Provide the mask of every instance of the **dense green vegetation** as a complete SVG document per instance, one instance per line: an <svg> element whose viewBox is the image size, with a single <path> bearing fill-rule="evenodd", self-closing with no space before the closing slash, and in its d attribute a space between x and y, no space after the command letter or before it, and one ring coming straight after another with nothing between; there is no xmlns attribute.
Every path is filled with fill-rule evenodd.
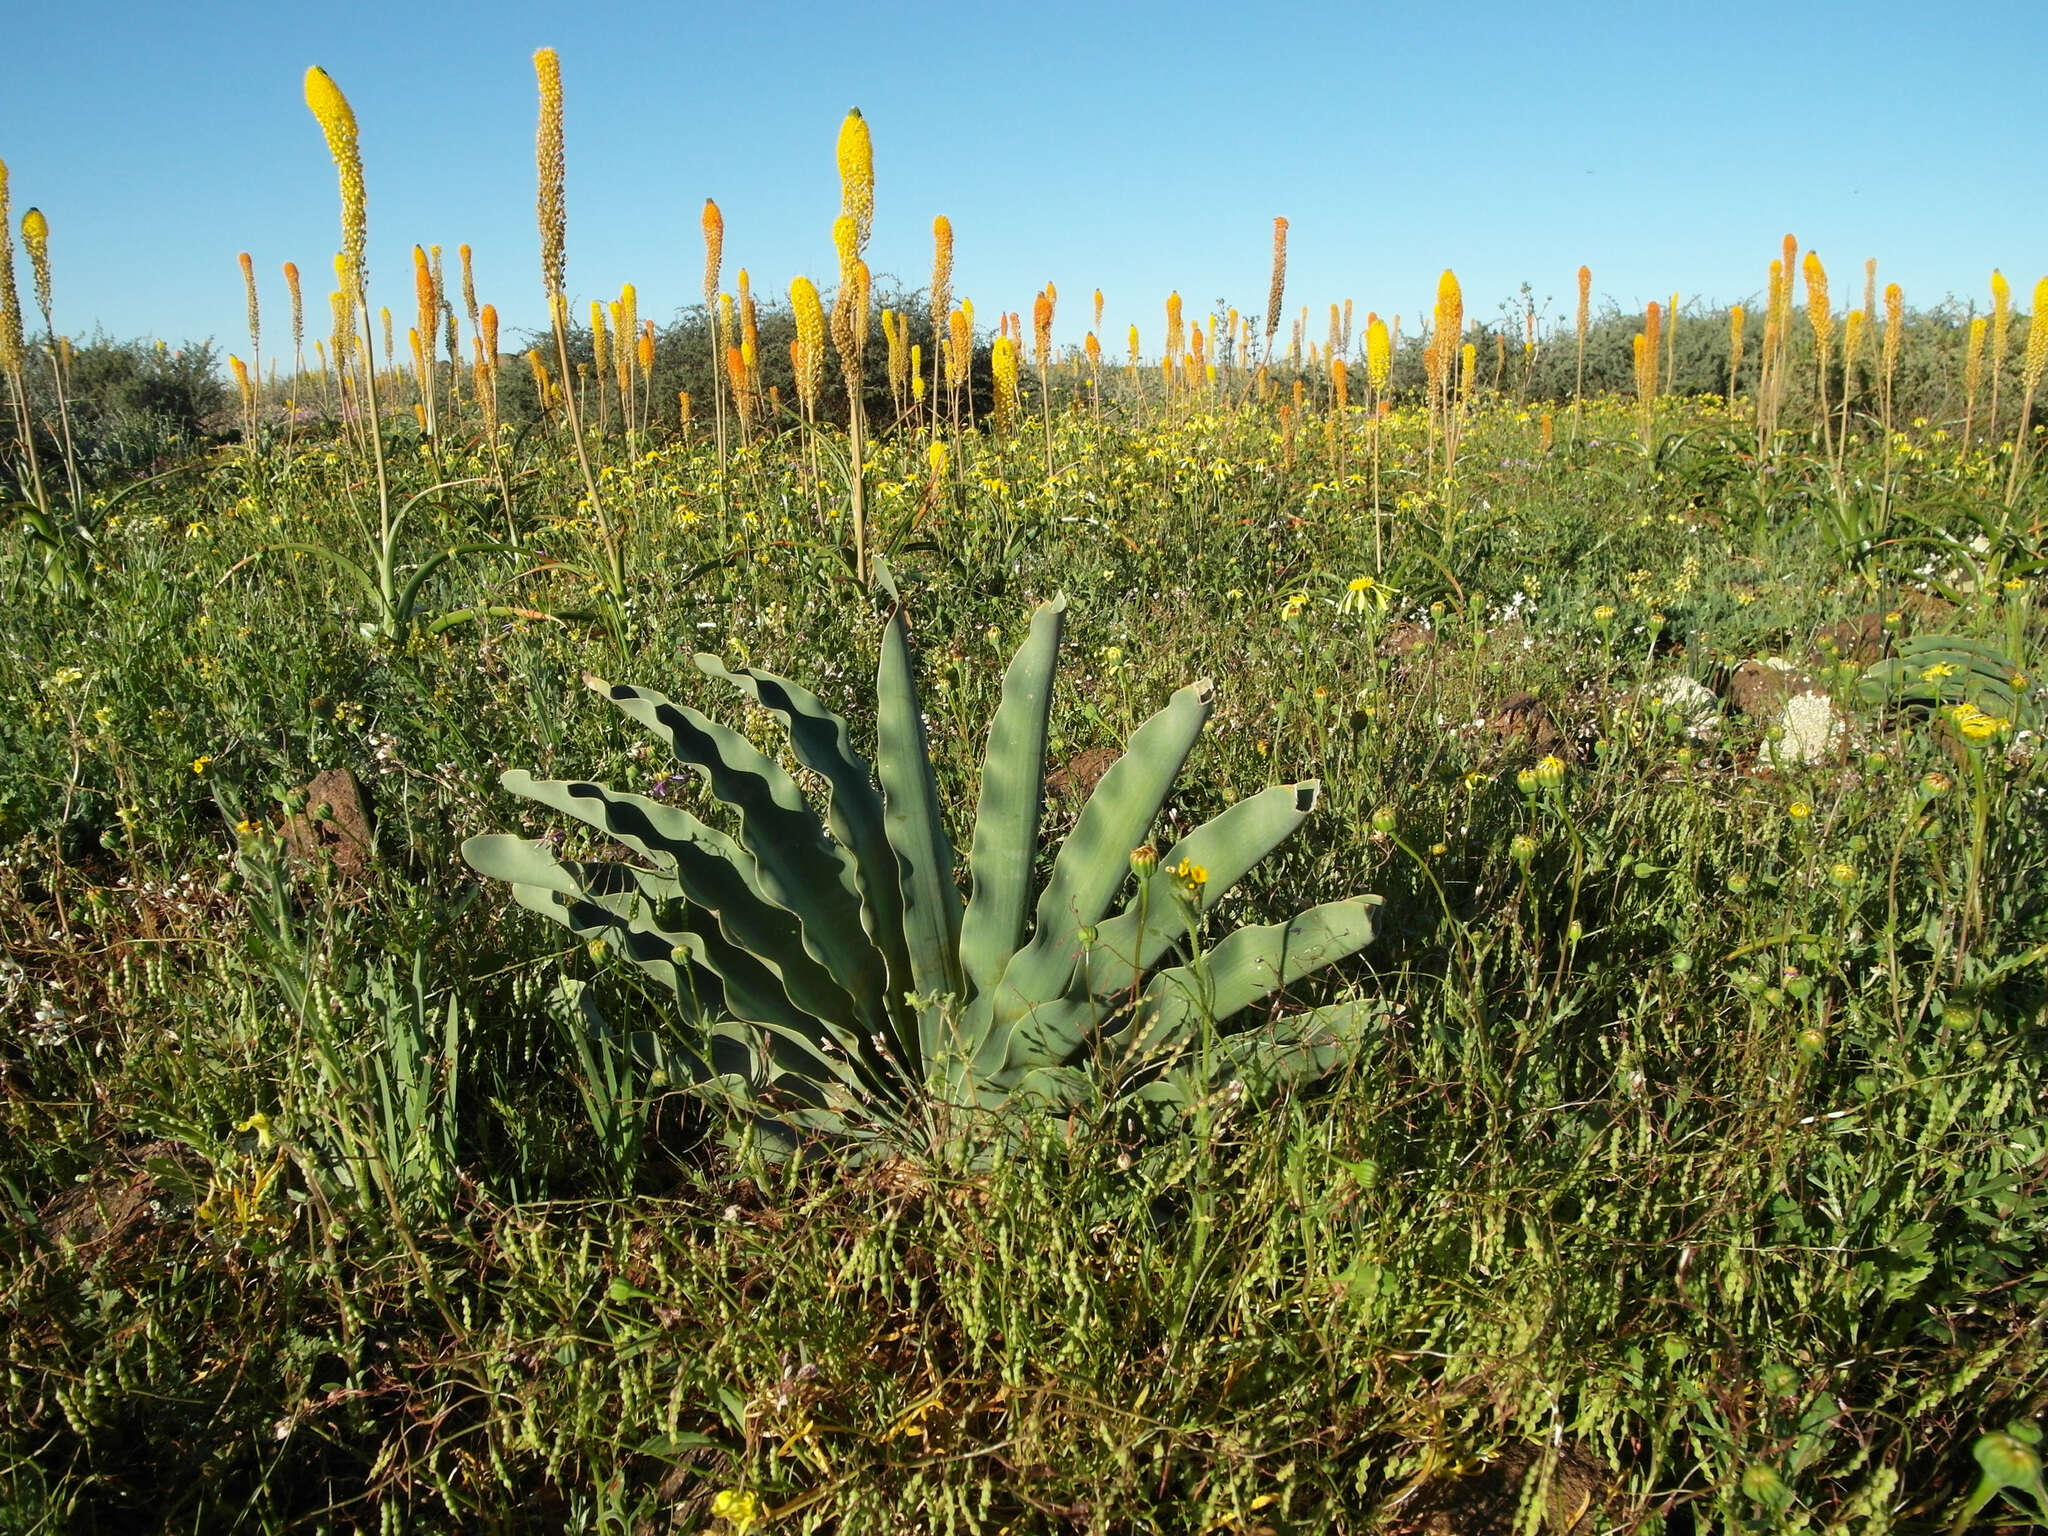
<svg viewBox="0 0 2048 1536"><path fill-rule="evenodd" d="M84 504L6 535L0 653L0 1357L0 1530L590 1530L1081 1531L1933 1529L1952 1518L1990 1461L2019 1472L2048 1383L2048 821L2037 709L2046 478L1936 422L1886 434L1860 412L1839 450L1700 397L1538 409L1504 391L1463 413L1455 475L1423 414L1330 413L1319 391L1285 424L1249 385L1147 403L1055 383L1053 425L869 442L865 503L913 641L940 809L964 860L1001 680L1041 601L1065 594L1068 632L1050 705L1041 880L1108 759L1186 682L1212 677L1217 701L1151 839L1157 848L1271 785L1320 780L1316 811L1196 927L1203 942L1349 896L1380 897L1369 946L1286 990L1289 1010L1358 1000L1359 1031L1319 1078L1193 1096L1164 1117L1107 1094L1011 1108L994 1137L909 1139L856 1161L824 1141L788 1157L674 1068L704 1029L675 991L515 905L458 853L479 832L566 835L563 854L622 854L498 786L502 770L606 782L732 827L702 783L583 683L584 674L660 691L722 720L817 791L773 717L691 665L701 651L810 686L873 759L887 594L849 569L844 436L785 429L719 457L704 435L589 433L616 538L602 540L560 428L385 430L397 530L385 540L368 460L331 422L276 427L124 491L112 454ZM336 768L366 787L367 831L328 780ZM608 1030L556 998L580 981Z"/></svg>

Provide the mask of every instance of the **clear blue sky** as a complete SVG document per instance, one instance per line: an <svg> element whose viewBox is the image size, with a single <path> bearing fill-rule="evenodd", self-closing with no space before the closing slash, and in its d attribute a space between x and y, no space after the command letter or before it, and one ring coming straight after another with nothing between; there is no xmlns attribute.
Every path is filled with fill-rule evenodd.
<svg viewBox="0 0 2048 1536"><path fill-rule="evenodd" d="M307 64L327 67L359 116L368 183L373 301L409 313L411 244L473 245L480 293L515 331L542 318L533 200L534 48L560 50L567 102L570 287L581 308L633 280L643 316L663 319L701 292L701 201L715 196L728 222L726 282L745 264L763 294L781 294L794 273L831 277L836 129L851 104L871 120L879 175L871 267L917 287L929 274L931 217L944 211L957 229L956 287L989 323L1055 280L1062 342L1081 338L1091 288L1103 288L1111 354L1135 320L1154 354L1166 292L1178 288L1196 322L1219 295L1248 312L1263 309L1272 216L1292 221L1288 306L1309 303L1318 338L1332 300L1415 317L1429 304L1440 268L1460 273L1469 316L1489 316L1524 283L1568 313L1579 263L1592 265L1598 302L1750 297L1787 230L1828 260L1838 298L1857 302L1866 255L1917 304L1983 295L1990 267L2002 266L2023 309L2048 261L2048 4L1987 0L1962 13L1906 2L1514 5L1504 3L896 5L462 4L71 4L15 9L0 70L0 155L12 168L14 213L38 204L51 220L59 329L216 340L246 351L237 252L252 252L263 287L267 354L288 335L281 263L295 259L307 277L309 334L321 334L337 229L336 178L300 89Z"/></svg>

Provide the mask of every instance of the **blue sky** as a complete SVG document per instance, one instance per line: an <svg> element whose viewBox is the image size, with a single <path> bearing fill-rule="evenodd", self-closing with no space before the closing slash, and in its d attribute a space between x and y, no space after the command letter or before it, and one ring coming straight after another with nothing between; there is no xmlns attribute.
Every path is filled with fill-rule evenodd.
<svg viewBox="0 0 2048 1536"><path fill-rule="evenodd" d="M929 273L931 217L946 212L957 230L956 286L988 321L1056 281L1061 341L1079 341L1092 288L1104 289L1110 352L1135 320L1151 355L1170 288L1197 322L1219 296L1249 312L1264 307L1272 216L1292 221L1288 307L1309 304L1320 337L1331 301L1418 316L1445 265L1460 273L1469 316L1490 316L1524 284L1565 313L1583 260L1600 302L1750 297L1787 230L1828 260L1838 298L1858 301L1865 256L1915 304L1983 296L1991 267L2003 267L2023 308L2048 262L2048 108L2037 66L2048 53L2048 5L1994 0L1969 8L1967 31L1927 4L1513 5L1486 0L1239 7L1208 4L817 5L716 9L680 4L128 4L78 0L15 12L0 73L0 153L12 170L14 214L38 204L50 219L59 329L216 340L246 352L237 252L251 251L263 286L267 354L287 336L282 262L307 273L310 334L320 334L337 228L336 179L300 90L305 66L319 62L343 85L362 123L374 301L409 312L411 244L473 245L480 293L515 331L543 317L533 212L534 48L560 50L568 124L569 286L582 307L633 280L643 316L665 318L701 291L701 202L715 196L727 217L727 286L739 264L771 295L799 272L831 277L837 126L851 104L872 122L879 176L871 267L919 287Z"/></svg>

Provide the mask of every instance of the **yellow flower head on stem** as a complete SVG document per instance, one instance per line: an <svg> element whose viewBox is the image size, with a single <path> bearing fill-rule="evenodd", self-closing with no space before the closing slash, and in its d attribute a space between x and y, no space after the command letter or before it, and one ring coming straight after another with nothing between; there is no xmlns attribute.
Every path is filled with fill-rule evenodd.
<svg viewBox="0 0 2048 1536"><path fill-rule="evenodd" d="M849 111L841 126L837 146L837 159L842 189L842 213L853 220L856 232L854 246L856 255L863 253L871 231L874 203L875 174L870 129L857 107ZM842 256L842 270L849 264Z"/></svg>
<svg viewBox="0 0 2048 1536"><path fill-rule="evenodd" d="M49 233L47 219L38 208L31 207L24 213L21 223L22 242L30 260L34 287L39 308L43 315L47 328L51 324L52 284L48 243Z"/></svg>
<svg viewBox="0 0 2048 1536"><path fill-rule="evenodd" d="M719 287L725 229L722 214L715 201L707 198L701 216L701 221L706 254L703 283L704 299L707 312L715 305Z"/></svg>
<svg viewBox="0 0 2048 1536"><path fill-rule="evenodd" d="M542 48L533 57L540 99L536 144L536 160L538 180L537 213L540 233L544 289L549 296L565 293L566 227L564 126L562 88L558 55L552 48Z"/></svg>
<svg viewBox="0 0 2048 1536"><path fill-rule="evenodd" d="M338 174L342 207L342 250L352 282L346 290L353 299L355 289L365 283L366 197L356 119L341 89L320 67L309 67L304 82L305 101L321 127Z"/></svg>

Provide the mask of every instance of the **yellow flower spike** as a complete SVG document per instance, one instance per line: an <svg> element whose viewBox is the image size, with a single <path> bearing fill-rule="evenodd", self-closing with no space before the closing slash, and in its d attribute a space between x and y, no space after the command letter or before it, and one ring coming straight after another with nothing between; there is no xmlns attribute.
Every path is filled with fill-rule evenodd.
<svg viewBox="0 0 2048 1536"><path fill-rule="evenodd" d="M533 55L540 101L536 143L536 160L538 180L537 206L544 288L548 296L565 293L566 230L565 159L562 89L558 54L551 48L542 48Z"/></svg>
<svg viewBox="0 0 2048 1536"><path fill-rule="evenodd" d="M643 383L650 381L655 362L656 339L653 321L646 321L643 325L636 347L639 370Z"/></svg>
<svg viewBox="0 0 2048 1536"><path fill-rule="evenodd" d="M1366 353L1368 381L1375 396L1383 396L1387 391L1391 376L1392 352L1391 338L1386 323L1374 314L1368 317L1366 332Z"/></svg>
<svg viewBox="0 0 2048 1536"><path fill-rule="evenodd" d="M1134 324L1129 327L1128 336L1128 354L1130 366L1135 369L1140 361L1140 334L1138 326Z"/></svg>
<svg viewBox="0 0 2048 1536"><path fill-rule="evenodd" d="M21 233L23 245L30 259L33 283L39 307L47 327L51 325L52 287L48 244L49 234L47 219L38 208L32 207L25 211L21 221Z"/></svg>
<svg viewBox="0 0 2048 1536"><path fill-rule="evenodd" d="M610 355L609 342L610 338L605 304L601 301L592 300L590 307L590 323L595 369L601 380L609 369Z"/></svg>
<svg viewBox="0 0 2048 1536"><path fill-rule="evenodd" d="M999 336L991 348L991 366L994 379L996 422L998 431L1008 431L1013 424L1019 409L1017 356L1015 346L1008 336Z"/></svg>
<svg viewBox="0 0 2048 1536"><path fill-rule="evenodd" d="M701 217L701 222L706 254L703 283L704 300L707 313L715 306L719 289L725 229L722 213L714 200L706 198Z"/></svg>
<svg viewBox="0 0 2048 1536"><path fill-rule="evenodd" d="M954 236L950 221L945 215L937 215L933 221L934 254L929 297L931 323L935 336L946 329L952 308L951 286Z"/></svg>
<svg viewBox="0 0 2048 1536"><path fill-rule="evenodd" d="M1033 319L1034 359L1036 366L1043 370L1048 366L1050 357L1051 335L1055 305L1052 287L1048 284L1047 289L1040 291L1034 300Z"/></svg>
<svg viewBox="0 0 2048 1536"><path fill-rule="evenodd" d="M1991 348L1990 355L1993 393L1992 430L1995 436L1998 416L1997 399L2004 360L2007 354L2011 311L2011 286L1998 269L1993 270L1990 284L1992 300L1991 321Z"/></svg>
<svg viewBox="0 0 2048 1536"><path fill-rule="evenodd" d="M1831 353L1834 330L1834 320L1830 306L1827 273L1816 252L1809 250L1805 255L1802 270L1807 290L1808 321L1813 335L1816 355L1824 367Z"/></svg>
<svg viewBox="0 0 2048 1536"><path fill-rule="evenodd" d="M1453 271L1446 269L1439 278L1436 313L1440 334L1451 339L1450 344L1455 344L1456 339L1462 336L1463 322L1462 294L1460 284Z"/></svg>
<svg viewBox="0 0 2048 1536"><path fill-rule="evenodd" d="M1272 262L1267 303L1265 334L1267 350L1270 354L1272 341L1278 329L1284 297L1289 221L1284 217L1275 217L1273 224L1272 249Z"/></svg>
<svg viewBox="0 0 2048 1536"><path fill-rule="evenodd" d="M860 242L858 225L851 215L841 214L834 222L832 233L833 242L838 259L842 284L860 256Z"/></svg>
<svg viewBox="0 0 2048 1536"><path fill-rule="evenodd" d="M841 179L843 215L851 218L855 227L854 252L856 256L863 252L870 235L873 215L875 179L872 142L869 128L858 107L849 111L841 126L837 146L837 161ZM842 255L842 271L851 263Z"/></svg>
<svg viewBox="0 0 2048 1536"><path fill-rule="evenodd" d="M1881 370L1888 387L1896 372L1903 327L1903 291L1899 284L1891 283L1885 288L1883 298L1884 303L1885 327L1881 347Z"/></svg>
<svg viewBox="0 0 2048 1536"><path fill-rule="evenodd" d="M799 361L796 380L797 391L806 415L814 419L824 379L825 363L825 315L817 289L809 278L801 275L792 280L790 289Z"/></svg>
<svg viewBox="0 0 2048 1536"><path fill-rule="evenodd" d="M971 354L971 335L970 322L965 308L956 308L949 316L947 329L946 376L949 387L957 387L967 376Z"/></svg>
<svg viewBox="0 0 2048 1536"><path fill-rule="evenodd" d="M355 116L339 86L320 67L310 67L304 81L305 102L321 127L338 174L341 200L342 254L350 281L343 288L352 298L366 282L366 195Z"/></svg>
<svg viewBox="0 0 2048 1536"><path fill-rule="evenodd" d="M2048 364L2048 275L2037 282L2033 292L2033 309L2029 319L2023 366L2023 384L2030 393L2036 389Z"/></svg>
<svg viewBox="0 0 2048 1536"><path fill-rule="evenodd" d="M300 271L295 263L288 261L283 264L282 272L287 286L292 315L292 332L295 353L303 349L303 306Z"/></svg>

